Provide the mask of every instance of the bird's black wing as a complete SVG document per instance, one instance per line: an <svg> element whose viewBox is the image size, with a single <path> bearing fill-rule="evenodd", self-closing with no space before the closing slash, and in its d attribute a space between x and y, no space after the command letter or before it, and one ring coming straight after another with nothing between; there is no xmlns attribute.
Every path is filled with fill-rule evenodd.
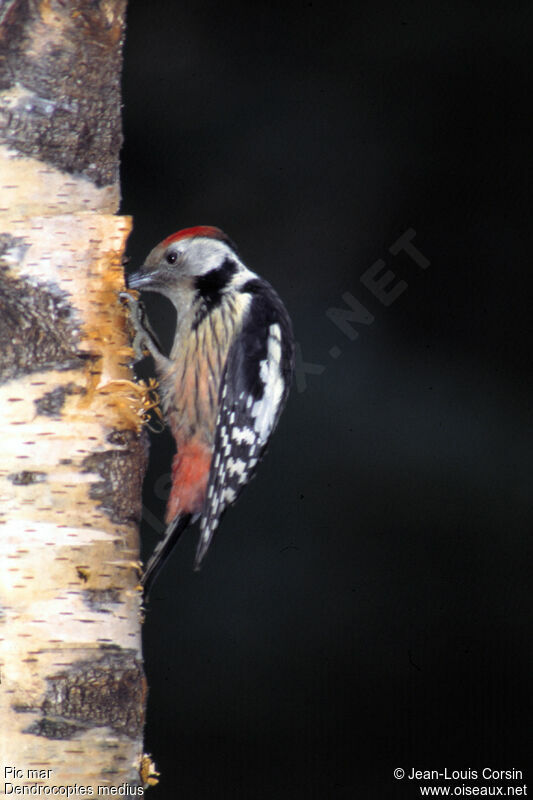
<svg viewBox="0 0 533 800"><path fill-rule="evenodd" d="M216 424L214 451L207 488L206 499L200 522L200 537L195 560L195 569L198 569L211 541L214 532L225 509L235 501L246 484L253 476L259 463L265 452L270 436L276 425L288 395L293 369L293 338L290 318L279 297L268 283L255 277L242 286L242 292L249 296L249 303L243 318L243 323L230 347L219 390L219 409Z"/></svg>

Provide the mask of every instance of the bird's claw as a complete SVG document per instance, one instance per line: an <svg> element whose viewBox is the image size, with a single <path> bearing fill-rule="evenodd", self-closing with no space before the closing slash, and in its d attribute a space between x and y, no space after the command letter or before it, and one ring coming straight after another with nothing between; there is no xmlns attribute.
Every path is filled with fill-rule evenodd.
<svg viewBox="0 0 533 800"><path fill-rule="evenodd" d="M148 344L148 339L150 335L146 328L148 326L145 309L143 304L140 300L138 291L133 290L119 292L119 299L128 307L129 319L133 329L134 334L131 346L134 352L135 362L139 361L151 353Z"/></svg>

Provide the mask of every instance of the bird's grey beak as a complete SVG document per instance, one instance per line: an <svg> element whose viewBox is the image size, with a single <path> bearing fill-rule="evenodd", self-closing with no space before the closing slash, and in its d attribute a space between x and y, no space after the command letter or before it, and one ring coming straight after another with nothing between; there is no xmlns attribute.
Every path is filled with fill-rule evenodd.
<svg viewBox="0 0 533 800"><path fill-rule="evenodd" d="M145 288L152 283L152 275L138 271L126 276L126 284L129 289L140 289Z"/></svg>

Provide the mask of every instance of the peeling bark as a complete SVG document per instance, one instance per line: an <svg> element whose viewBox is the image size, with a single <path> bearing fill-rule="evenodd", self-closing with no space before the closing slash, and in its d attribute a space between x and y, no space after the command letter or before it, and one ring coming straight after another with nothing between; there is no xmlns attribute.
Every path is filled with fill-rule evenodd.
<svg viewBox="0 0 533 800"><path fill-rule="evenodd" d="M31 784L87 787L77 794L98 796L98 787L127 786L129 795L139 794L153 767L142 753L142 731L146 690L141 654L138 526L141 514L141 488L146 462L146 444L142 430L143 393L133 381L128 323L117 293L124 289L122 256L131 220L115 215L119 203L118 156L121 141L120 76L125 0L8 0L0 7L0 394L2 455L0 461L0 752L2 756L0 794Z"/></svg>

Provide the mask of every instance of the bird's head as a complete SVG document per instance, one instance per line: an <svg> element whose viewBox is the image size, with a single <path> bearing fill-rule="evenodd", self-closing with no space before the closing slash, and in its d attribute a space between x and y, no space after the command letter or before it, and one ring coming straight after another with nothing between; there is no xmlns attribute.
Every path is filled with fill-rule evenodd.
<svg viewBox="0 0 533 800"><path fill-rule="evenodd" d="M182 230L166 238L152 250L139 270L127 278L128 288L162 293L175 302L176 294L192 290L201 289L202 283L227 283L235 273L243 267L238 257L235 247L229 238L218 228L210 226L198 226Z"/></svg>

